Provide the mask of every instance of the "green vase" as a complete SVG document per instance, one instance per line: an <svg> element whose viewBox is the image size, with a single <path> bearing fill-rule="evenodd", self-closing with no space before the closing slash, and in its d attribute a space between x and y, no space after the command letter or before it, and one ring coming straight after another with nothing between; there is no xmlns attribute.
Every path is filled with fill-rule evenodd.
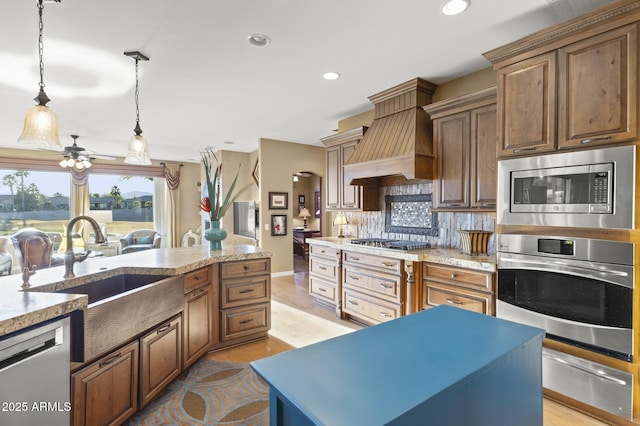
<svg viewBox="0 0 640 426"><path fill-rule="evenodd" d="M227 236L227 231L220 227L220 221L211 221L211 225L209 229L205 230L204 234L204 238L209 241L209 246L210 250L222 250L222 242Z"/></svg>

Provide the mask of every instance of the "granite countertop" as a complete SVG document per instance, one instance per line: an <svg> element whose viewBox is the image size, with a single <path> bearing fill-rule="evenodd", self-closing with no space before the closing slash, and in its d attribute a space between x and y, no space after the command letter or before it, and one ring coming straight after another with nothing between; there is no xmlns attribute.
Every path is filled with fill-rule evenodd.
<svg viewBox="0 0 640 426"><path fill-rule="evenodd" d="M233 245L229 244L224 246L222 251L209 251L207 245L184 248L156 249L137 252L118 256L93 258L74 265L75 278L64 279L64 265L40 270L30 277L31 288L27 291L22 290L22 274L16 274L0 278L0 338L4 335L87 307L88 301L86 295L77 295L54 292L63 289L73 287L101 279L123 274L180 275L214 263L257 258L271 257L271 253L254 246L241 244Z"/></svg>
<svg viewBox="0 0 640 426"><path fill-rule="evenodd" d="M428 249L408 250L397 250L351 244L351 238L325 237L321 238L306 239L306 243L326 246L342 250L347 249L352 252L357 252L416 262L428 262L489 272L496 272L496 258L495 254L491 254L484 256L474 256L463 254L460 249L452 248L437 247Z"/></svg>

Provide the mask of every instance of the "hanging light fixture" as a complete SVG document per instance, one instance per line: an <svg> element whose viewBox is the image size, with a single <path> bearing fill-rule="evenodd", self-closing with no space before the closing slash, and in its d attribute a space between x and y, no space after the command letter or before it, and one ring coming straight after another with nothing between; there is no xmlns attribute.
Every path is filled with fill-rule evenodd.
<svg viewBox="0 0 640 426"><path fill-rule="evenodd" d="M135 134L129 142L128 147L128 152L124 162L129 164L146 165L151 165L151 161L149 156L147 140L142 135L142 130L139 123L139 80L138 63L140 60L149 61L148 57L137 51L131 51L129 52L124 52L125 55L134 59L135 61L135 72L136 80L135 93L136 115L136 126L134 130Z"/></svg>
<svg viewBox="0 0 640 426"><path fill-rule="evenodd" d="M39 0L37 5L39 12L39 36L38 43L39 65L40 79L38 96L34 99L38 104L28 110L25 118L23 131L18 140L19 142L31 145L35 145L42 148L57 149L63 148L59 140L58 129L58 121L54 112L46 105L50 100L44 90L43 38L43 0ZM58 2L61 0L54 0Z"/></svg>
<svg viewBox="0 0 640 426"><path fill-rule="evenodd" d="M74 139L73 145L65 148L65 158L59 162L59 165L64 168L73 168L79 171L90 168L92 165L90 157L86 157L85 155L80 153L85 150L77 146L77 141L78 135L69 135Z"/></svg>

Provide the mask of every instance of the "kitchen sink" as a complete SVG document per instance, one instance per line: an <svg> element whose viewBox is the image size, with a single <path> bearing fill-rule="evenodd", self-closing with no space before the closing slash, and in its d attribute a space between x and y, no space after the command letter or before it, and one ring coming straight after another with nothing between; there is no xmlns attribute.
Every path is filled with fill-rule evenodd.
<svg viewBox="0 0 640 426"><path fill-rule="evenodd" d="M123 344L137 337L149 329L169 319L182 311L184 302L184 276L168 276L123 274L57 291L63 293L87 295L89 299L87 309L73 314L71 320L71 359L76 362L87 362L114 349Z"/></svg>

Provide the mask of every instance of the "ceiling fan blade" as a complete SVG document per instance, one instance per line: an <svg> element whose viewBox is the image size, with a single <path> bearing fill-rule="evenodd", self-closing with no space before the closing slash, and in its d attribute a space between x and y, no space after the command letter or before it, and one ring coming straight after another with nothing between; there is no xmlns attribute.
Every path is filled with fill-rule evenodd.
<svg viewBox="0 0 640 426"><path fill-rule="evenodd" d="M87 154L93 159L100 159L109 160L113 161L116 160L116 157L103 155L97 154Z"/></svg>

